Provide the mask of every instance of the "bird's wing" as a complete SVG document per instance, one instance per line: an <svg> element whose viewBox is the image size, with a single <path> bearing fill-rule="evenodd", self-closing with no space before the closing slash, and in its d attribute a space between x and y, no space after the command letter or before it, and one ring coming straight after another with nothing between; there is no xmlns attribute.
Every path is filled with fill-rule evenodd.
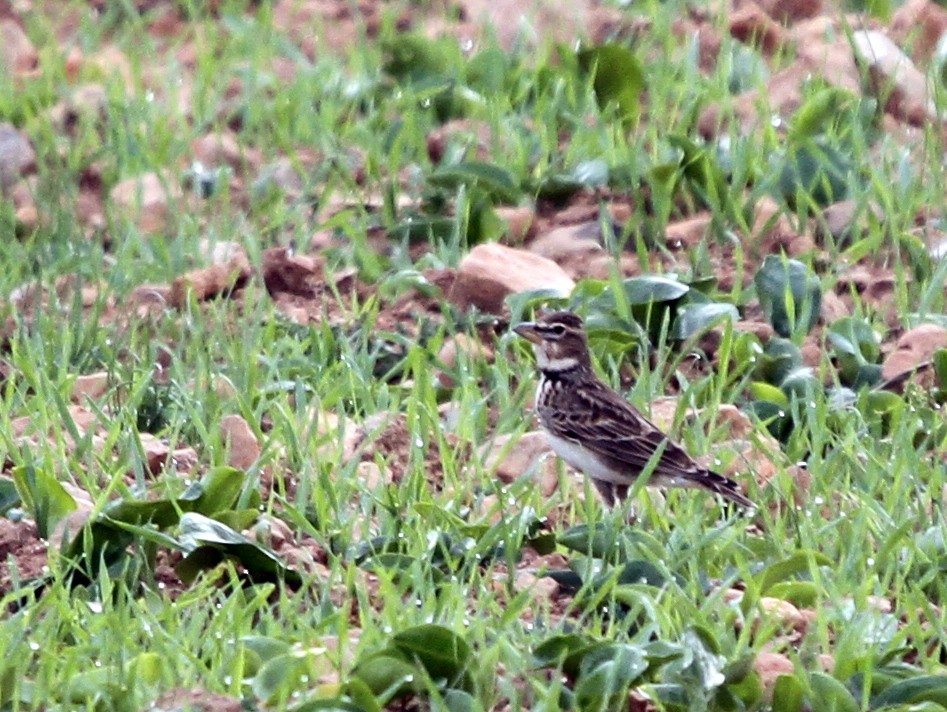
<svg viewBox="0 0 947 712"><path fill-rule="evenodd" d="M605 460L618 470L626 470L633 476L645 469L657 450L664 449L653 471L654 478L680 478L689 479L699 475L704 471L681 447L671 440L641 414L628 402L602 384L597 384L594 388L583 389L580 395L583 404L572 409L556 409L548 414L553 431L580 444L583 448Z"/></svg>

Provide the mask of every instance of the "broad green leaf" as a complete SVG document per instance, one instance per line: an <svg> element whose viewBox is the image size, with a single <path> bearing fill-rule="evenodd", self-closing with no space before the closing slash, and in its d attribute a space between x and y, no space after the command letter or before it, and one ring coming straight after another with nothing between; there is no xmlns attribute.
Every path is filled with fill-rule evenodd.
<svg viewBox="0 0 947 712"><path fill-rule="evenodd" d="M496 47L487 47L468 60L464 69L464 74L467 85L479 92L487 96L499 94L503 91L509 60L508 55Z"/></svg>
<svg viewBox="0 0 947 712"><path fill-rule="evenodd" d="M282 700L288 700L293 693L300 689L304 677L308 671L309 665L305 656L290 652L274 657L266 662L253 679L253 691L256 696L268 702L276 702Z"/></svg>
<svg viewBox="0 0 947 712"><path fill-rule="evenodd" d="M575 688L576 701L580 709L601 709L612 708L619 695L624 695L648 668L648 663L641 648L629 644L613 643L603 643L592 647L584 656L580 668L579 678Z"/></svg>
<svg viewBox="0 0 947 712"><path fill-rule="evenodd" d="M811 368L807 367L802 367L793 370L788 373L780 385L781 390L789 397L790 401L811 399L815 393L822 391L822 384L815 376Z"/></svg>
<svg viewBox="0 0 947 712"><path fill-rule="evenodd" d="M677 301L689 292L689 286L674 279L658 276L630 277L622 281L622 286L626 300L630 306L645 305L656 303L664 303Z"/></svg>
<svg viewBox="0 0 947 712"><path fill-rule="evenodd" d="M790 602L799 607L813 607L825 593L818 585L810 581L783 581L772 585L767 589L766 596Z"/></svg>
<svg viewBox="0 0 947 712"><path fill-rule="evenodd" d="M58 522L77 508L77 503L48 469L31 465L24 465L13 468L12 474L15 487L24 507L31 515L36 522L38 534L42 539L48 539Z"/></svg>
<svg viewBox="0 0 947 712"><path fill-rule="evenodd" d="M398 81L417 82L434 79L440 79L447 75L450 68L457 66L459 55L456 44L446 38L438 39L431 39L419 34L402 33L381 44L384 57L383 70Z"/></svg>
<svg viewBox="0 0 947 712"><path fill-rule="evenodd" d="M412 242L426 242L449 241L457 228L457 222L453 217L431 216L413 216L409 215L390 229L390 234L395 238Z"/></svg>
<svg viewBox="0 0 947 712"><path fill-rule="evenodd" d="M240 643L257 654L262 661L266 662L277 657L289 653L291 646L285 641L275 638L264 636L251 635L240 637Z"/></svg>
<svg viewBox="0 0 947 712"><path fill-rule="evenodd" d="M694 303L684 305L678 312L671 330L671 337L678 340L684 340L695 334L708 329L726 320L734 321L740 318L738 311L732 304L711 302L713 303Z"/></svg>
<svg viewBox="0 0 947 712"><path fill-rule="evenodd" d="M221 511L230 509L234 506L246 480L247 475L243 470L226 466L221 466L210 469L200 480L201 494L193 501L193 511L209 516Z"/></svg>
<svg viewBox="0 0 947 712"><path fill-rule="evenodd" d="M369 657L356 665L353 674L365 684L375 696L380 704L385 705L391 700L411 692L420 691L423 687L422 677L423 672L414 665L397 656L391 654L381 653Z"/></svg>
<svg viewBox="0 0 947 712"><path fill-rule="evenodd" d="M758 365L755 372L761 380L779 386L791 372L802 365L803 361L801 351L797 346L787 339L775 337L768 342L764 348L763 353L758 360Z"/></svg>
<svg viewBox="0 0 947 712"><path fill-rule="evenodd" d="M773 255L767 255L754 278L758 298L764 311L777 333L784 337L792 336L800 328L807 332L818 322L821 302L821 289L818 278L802 262Z"/></svg>
<svg viewBox="0 0 947 712"><path fill-rule="evenodd" d="M637 118L640 108L640 97L645 87L645 77L643 65L629 48L615 44L605 44L580 51L577 56L581 70L593 75L593 85L599 107L603 110L610 105L617 106L619 117L626 123Z"/></svg>
<svg viewBox="0 0 947 712"><path fill-rule="evenodd" d="M749 390L753 398L773 404L782 409L788 409L789 405L789 400L786 394L779 388L771 384L759 381L756 381L749 384Z"/></svg>
<svg viewBox="0 0 947 712"><path fill-rule="evenodd" d="M889 706L913 704L925 702L932 702L947 708L947 676L939 675L927 675L908 679L893 684L872 700L872 709L879 709Z"/></svg>
<svg viewBox="0 0 947 712"><path fill-rule="evenodd" d="M224 555L238 560L253 580L269 580L284 579L289 585L296 586L302 584L302 578L296 571L288 567L275 553L223 524L200 514L191 512L181 516L179 536L181 541L191 552L187 558L203 549L212 548ZM200 555L201 563L213 561L213 556L203 550Z"/></svg>
<svg viewBox="0 0 947 712"><path fill-rule="evenodd" d="M795 675L780 675L776 680L773 690L772 712L803 712L806 708L805 702L806 696L805 686Z"/></svg>
<svg viewBox="0 0 947 712"><path fill-rule="evenodd" d="M126 664L126 668L129 674L129 678L135 681L140 681L146 685L155 686L161 681L165 668L165 659L156 653L145 652L139 654Z"/></svg>
<svg viewBox="0 0 947 712"><path fill-rule="evenodd" d="M434 186L454 190L463 185L476 186L485 191L487 195L501 202L513 202L519 197L520 189L512 173L496 164L477 161L468 161L462 163L440 167L428 176L428 182Z"/></svg>
<svg viewBox="0 0 947 712"><path fill-rule="evenodd" d="M558 537L559 544L573 551L596 558L606 558L615 553L616 549L626 541L625 533L605 523L599 523L591 526L582 524L571 527Z"/></svg>
<svg viewBox="0 0 947 712"><path fill-rule="evenodd" d="M433 680L446 679L449 686L459 686L465 689L470 685L467 669L472 662L472 652L469 645L458 635L445 627L433 624L424 624L401 632L393 636L391 645L409 659L417 659Z"/></svg>
<svg viewBox="0 0 947 712"><path fill-rule="evenodd" d="M868 363L876 363L881 355L880 345L877 334L866 320L859 318L848 316L839 319L829 326L828 333L829 341L837 352L856 356Z"/></svg>
<svg viewBox="0 0 947 712"><path fill-rule="evenodd" d="M833 566L833 561L819 552L811 550L800 550L785 558L767 566L753 576L762 595L768 595L770 588L776 584L810 572L812 566Z"/></svg>
<svg viewBox="0 0 947 712"><path fill-rule="evenodd" d="M828 712L859 712L861 708L860 704L856 701L847 687L837 680L823 673L814 672L809 675L813 699L818 702L818 710Z"/></svg>
<svg viewBox="0 0 947 712"><path fill-rule="evenodd" d="M448 712L473 712L483 709L482 705L467 691L456 689L447 689L443 696L445 706Z"/></svg>
<svg viewBox="0 0 947 712"><path fill-rule="evenodd" d="M651 586L660 588L667 583L667 578L654 564L649 561L641 559L630 561L623 566L615 583L620 585L635 584L645 584Z"/></svg>
<svg viewBox="0 0 947 712"><path fill-rule="evenodd" d="M791 207L796 207L797 198L800 193L804 195L817 206L823 207L846 198L849 192L849 186L852 181L853 165L852 159L820 138L814 139L805 138L790 145L784 157L779 177L779 189L783 197Z"/></svg>
<svg viewBox="0 0 947 712"><path fill-rule="evenodd" d="M11 509L21 504L21 499L16 484L13 479L5 476L0 476L0 516L7 513Z"/></svg>
<svg viewBox="0 0 947 712"><path fill-rule="evenodd" d="M534 666L538 668L552 667L560 664L569 657L574 655L579 651L587 648L593 643L588 637L573 633L556 635L547 639L533 649L532 657Z"/></svg>

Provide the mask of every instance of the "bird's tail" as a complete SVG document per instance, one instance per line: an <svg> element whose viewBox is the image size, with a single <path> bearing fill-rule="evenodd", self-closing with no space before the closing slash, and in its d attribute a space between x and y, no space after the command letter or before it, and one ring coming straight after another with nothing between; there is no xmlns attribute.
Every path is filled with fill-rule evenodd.
<svg viewBox="0 0 947 712"><path fill-rule="evenodd" d="M738 483L728 478L710 470L702 470L689 476L690 481L689 485L699 487L720 495L729 500L747 509L757 509L756 505L740 491Z"/></svg>

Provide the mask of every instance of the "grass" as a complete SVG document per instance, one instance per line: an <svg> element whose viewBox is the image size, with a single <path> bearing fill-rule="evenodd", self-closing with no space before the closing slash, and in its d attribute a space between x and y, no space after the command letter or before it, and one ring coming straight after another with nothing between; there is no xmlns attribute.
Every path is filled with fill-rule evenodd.
<svg viewBox="0 0 947 712"><path fill-rule="evenodd" d="M0 76L0 116L28 132L39 156L34 195L44 217L36 230L0 243L0 294L30 285L48 294L34 307L6 306L12 326L3 355L13 374L3 383L0 431L8 474L39 472L32 509L23 502L7 516L43 519L43 507L69 507L54 482L77 486L91 495L97 516L117 499L173 501L175 523L158 531L145 518L103 535L116 548L61 549L54 540L37 596L13 563L0 629L0 705L5 709L143 710L169 690L193 688L242 700L247 709L377 709L407 689L429 709L620 709L629 687L647 693L656 709L801 709L833 698L842 710L944 702L944 687L935 680L913 697L897 681L943 674L943 441L920 439L940 415L930 393L914 390L889 409L862 393L850 408L835 409L820 387L793 402L799 424L782 446L771 483L749 486L761 506L751 527L694 492L639 493L633 527L562 470L555 494L544 498L529 475L502 486L477 454L479 446L527 429L534 375L528 349L504 331L495 335L493 360L461 355L451 389L438 384L440 346L457 332L476 333L471 321L445 305L419 340L379 326L396 298L411 293L421 267L456 267L482 228L473 209L430 238L422 258L395 240L380 254L365 235L403 221L396 197L422 198L442 217L496 189L488 181L432 191L427 136L451 113L474 118L488 138L462 127L447 140L446 164L472 158L476 148L515 179L519 202L531 203L550 177L604 161L615 195L656 195L654 211L634 198L632 222L611 237L653 272L666 223L706 205L726 228L690 256L675 256L674 272L689 278L708 276L724 254L738 265L760 261L743 225L755 201L775 189L769 177L782 140L772 131L728 137L733 179L722 193L707 192L707 176L677 172L680 151L668 136L692 136L698 110L712 100L728 105L735 79L737 61L700 73L691 44L668 30L638 36L634 51L647 62L647 107L630 132L571 69L569 49L549 47L493 55L476 74L451 44L429 47L447 69L396 87L381 74L386 43L397 43L393 15L383 10L381 41L359 41L349 54L320 53L314 62L299 51L294 34L275 26L271 6L226 1L217 18L195 4L176 4L191 19L169 41L150 38L147 20L118 3L93 21L84 3L67 3L81 17L74 41L89 56L111 43L127 56L132 85L90 61L78 81L104 83L108 102L67 130L50 120L48 108L74 91L55 43L55 12L30 14L26 30L42 50L43 76L18 83ZM906 149L889 137L875 160L870 133L857 125L849 142L852 198L881 205L886 218L854 245L831 245L817 272L823 291L833 288L848 259L876 257L896 275L891 318L856 293L855 313L887 336L919 314L944 318L943 270L908 233L920 208L940 203L941 181L904 158ZM379 291L361 301L341 292L339 324L296 325L285 319L258 280L231 298L149 312L124 324L110 317L141 283L167 283L201 263L201 242L239 241L255 266L273 245L295 245L303 254L315 229L329 227L345 238L325 252L330 275L352 267ZM191 162L190 142L236 118L240 142L272 160L314 148L321 160L302 172L303 198L294 201L255 174L235 176L208 200L182 200L163 235L142 235L131 216L106 210L108 244L85 237L75 209L81 176L97 175L107 191L120 179L160 170L175 180ZM214 566L169 597L157 553L182 545L186 487L229 459L220 419L241 414L261 442L258 461L233 477L235 496L212 515L223 521L249 521L264 553L285 523L305 565L299 590L272 582L248 584L246 558ZM683 393L676 428L691 452L740 460L748 455L714 416L722 403L746 404L756 338L724 328L718 353L733 355L703 375L682 368L686 353L663 338L651 349L603 338L596 354L613 384L636 374L627 396L642 408L675 387ZM378 413L404 414L410 436L406 472L398 484L372 483L344 452L345 437ZM76 375L107 370L113 385L105 399L92 404L101 444L75 424L67 406ZM148 474L137 433L147 431L198 452L198 472ZM542 575L555 559L529 560L554 544L575 591L552 599L537 593L523 573ZM786 654L795 667L768 702L750 662L769 649ZM793 631L759 601L780 597L811 613L807 625ZM744 307L758 301L752 283L740 281L712 297ZM637 8L665 30L683 9L672 1ZM574 633L563 654L539 665L543 642ZM39 436L27 446L13 432L20 417L28 417ZM322 212L334 195L359 199L333 217ZM942 158L931 136L915 147L932 166ZM802 488L788 464L805 459L811 483ZM275 59L292 64L296 75L285 82L272 69ZM100 286L92 307L78 299L82 284ZM749 51L722 33L722 56ZM475 94L442 93L451 80L477 90ZM845 696L822 676L824 655ZM837 378L826 346L822 355L827 382ZM682 416L691 403L704 408L694 423ZM193 47L193 70L173 57ZM438 487L429 485L431 459L439 463ZM75 275L74 286L54 293L63 275ZM338 426L319 428L324 413L338 415ZM360 204L365 194L383 198L378 209ZM188 89L190 116L175 108ZM453 408L455 425L445 429L443 408ZM380 452L373 459L384 473L390 464Z"/></svg>

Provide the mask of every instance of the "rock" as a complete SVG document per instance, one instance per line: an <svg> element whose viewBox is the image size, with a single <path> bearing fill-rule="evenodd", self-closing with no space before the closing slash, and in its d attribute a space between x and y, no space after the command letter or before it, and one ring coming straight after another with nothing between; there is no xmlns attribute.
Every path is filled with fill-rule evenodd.
<svg viewBox="0 0 947 712"><path fill-rule="evenodd" d="M0 124L0 191L4 191L14 185L20 177L34 170L36 166L36 154L28 137L9 123L4 122Z"/></svg>
<svg viewBox="0 0 947 712"><path fill-rule="evenodd" d="M882 375L884 379L889 379L906 372L930 360L935 352L940 349L947 348L947 329L933 324L923 324L903 334L896 343L896 349L885 358L882 369Z"/></svg>
<svg viewBox="0 0 947 712"><path fill-rule="evenodd" d="M180 190L176 185L165 181L156 173L149 173L121 181L110 191L110 200L123 214L133 218L139 229L146 234L156 234L164 231L171 213L169 202L180 199Z"/></svg>
<svg viewBox="0 0 947 712"><path fill-rule="evenodd" d="M602 253L603 249L600 241L601 237L601 227L598 221L589 221L556 228L538 237L531 242L528 248L530 252L557 262L578 256L596 255Z"/></svg>
<svg viewBox="0 0 947 712"><path fill-rule="evenodd" d="M73 499L76 504L76 508L70 512L56 524L49 538L49 542L58 549L61 544L72 540L88 521L95 508L91 495L83 489L67 481L63 481L59 483Z"/></svg>
<svg viewBox="0 0 947 712"><path fill-rule="evenodd" d="M68 97L58 102L49 109L50 121L64 131L71 132L81 123L87 122L98 126L105 118L108 105L108 94L104 85L96 83L90 83L77 86Z"/></svg>
<svg viewBox="0 0 947 712"><path fill-rule="evenodd" d="M830 325L839 319L850 315L850 311L848 307L838 294L833 291L826 291L822 296L820 308L820 317L823 323Z"/></svg>
<svg viewBox="0 0 947 712"><path fill-rule="evenodd" d="M947 31L947 9L930 0L909 0L894 11L889 28L893 38L899 46L909 48L916 59L924 61L930 60L934 54L940 41Z"/></svg>
<svg viewBox="0 0 947 712"><path fill-rule="evenodd" d="M772 699L773 690L778 678L783 675L794 675L794 667L792 661L786 656L778 653L766 652L760 652L754 661L753 668L759 676L764 690L764 698L768 700Z"/></svg>
<svg viewBox="0 0 947 712"><path fill-rule="evenodd" d="M208 133L192 141L191 148L194 159L209 168L228 166L235 172L241 172L249 166L258 164L261 159L258 151L240 146L237 134L227 129Z"/></svg>
<svg viewBox="0 0 947 712"><path fill-rule="evenodd" d="M509 484L524 476L530 476L537 480L544 497L550 497L558 488L558 476L555 457L545 435L540 431L531 431L520 436L512 435L497 436L492 443L488 443L479 451L486 471L493 471L500 481Z"/></svg>
<svg viewBox="0 0 947 712"><path fill-rule="evenodd" d="M518 593L527 592L533 600L540 601L552 601L559 592L559 584L553 579L549 577L538 577L534 574L528 571L521 571L516 574L513 585L514 590Z"/></svg>
<svg viewBox="0 0 947 712"><path fill-rule="evenodd" d="M459 266L456 278L448 295L449 301L463 309L474 306L485 312L498 314L503 311L505 299L508 295L535 289L548 289L565 297L575 288L575 282L555 262L529 252L493 243L479 244L465 256Z"/></svg>
<svg viewBox="0 0 947 712"><path fill-rule="evenodd" d="M188 447L182 447L172 450L168 443L149 433L140 433L139 438L145 457L146 470L149 475L156 476L167 468L175 472L191 472L197 466L199 459L195 449Z"/></svg>
<svg viewBox="0 0 947 712"><path fill-rule="evenodd" d="M108 392L110 385L110 374L107 372L98 372L79 376L75 380L71 392L71 401L79 403L88 398L93 400L97 400L101 398Z"/></svg>
<svg viewBox="0 0 947 712"><path fill-rule="evenodd" d="M261 449L257 436L245 419L238 415L228 415L221 419L220 427L227 452L227 463L232 467L247 471L260 459Z"/></svg>
<svg viewBox="0 0 947 712"><path fill-rule="evenodd" d="M665 236L665 244L671 250L675 251L692 249L708 239L713 218L711 213L705 211L694 215L688 218L671 223L667 226Z"/></svg>
<svg viewBox="0 0 947 712"><path fill-rule="evenodd" d="M807 620L796 606L789 602L781 599L769 597L761 597L758 605L762 610L766 620L774 622L782 628L793 629L800 632L805 632Z"/></svg>
<svg viewBox="0 0 947 712"><path fill-rule="evenodd" d="M507 229L504 240L507 244L521 244L530 235L536 216L534 207L528 206L497 206L494 211L498 217L506 223Z"/></svg>
<svg viewBox="0 0 947 712"><path fill-rule="evenodd" d="M38 53L32 43L19 24L10 18L1 18L0 23L0 68L5 73L15 75L26 75L36 71L39 59Z"/></svg>
<svg viewBox="0 0 947 712"><path fill-rule="evenodd" d="M779 22L786 24L820 15L822 11L822 0L759 0L760 7L767 15Z"/></svg>
<svg viewBox="0 0 947 712"><path fill-rule="evenodd" d="M731 36L745 44L756 45L767 55L771 55L787 45L788 39L785 29L769 15L756 3L751 1L742 3L736 8L731 11L729 18L729 27Z"/></svg>
<svg viewBox="0 0 947 712"><path fill-rule="evenodd" d="M192 296L199 302L228 293L244 285L253 273L244 249L240 250L226 262L214 264L206 268L193 270L175 279L172 285L170 298L172 305L179 309L183 308Z"/></svg>
<svg viewBox="0 0 947 712"><path fill-rule="evenodd" d="M263 280L269 294L285 293L305 297L312 297L322 292L325 287L324 261L320 256L296 255L283 246L265 250L262 257L262 272Z"/></svg>
<svg viewBox="0 0 947 712"><path fill-rule="evenodd" d="M461 333L447 338L438 353L437 360L444 366L443 370L439 369L437 373L438 379L445 388L454 388L455 380L451 374L458 366L458 355L462 354L461 363L465 365L472 361L482 361L491 362L493 358L493 351L478 339L470 337Z"/></svg>
<svg viewBox="0 0 947 712"><path fill-rule="evenodd" d="M886 99L885 110L898 118L911 124L920 126L928 120L937 120L937 111L932 98L931 88L925 76L891 39L881 32L874 30L857 30L852 35L855 56L862 65L867 66L877 96Z"/></svg>
<svg viewBox="0 0 947 712"><path fill-rule="evenodd" d="M880 222L883 218L880 209L877 205L864 203L854 199L848 199L827 206L822 213L824 233L830 236L837 241L861 237L868 227L865 223L872 219Z"/></svg>

